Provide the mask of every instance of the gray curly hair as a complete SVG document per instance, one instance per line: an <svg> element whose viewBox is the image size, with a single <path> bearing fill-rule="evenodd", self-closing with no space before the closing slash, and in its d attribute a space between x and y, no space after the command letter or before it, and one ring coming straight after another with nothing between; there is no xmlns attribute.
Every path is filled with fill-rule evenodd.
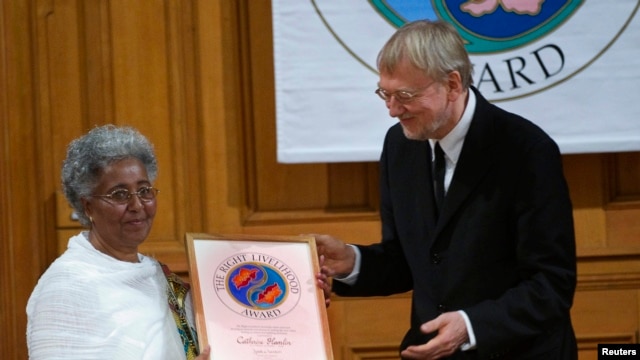
<svg viewBox="0 0 640 360"><path fill-rule="evenodd" d="M97 184L100 173L106 166L116 161L128 158L135 158L141 161L145 167L150 181L152 182L156 179L158 170L157 161L153 146L139 131L130 127L119 127L112 125L104 125L93 129L86 134L72 141L67 148L67 156L63 163L61 176L63 191L67 200L74 210L82 226L89 227L90 221L84 211L82 199L91 196Z"/></svg>

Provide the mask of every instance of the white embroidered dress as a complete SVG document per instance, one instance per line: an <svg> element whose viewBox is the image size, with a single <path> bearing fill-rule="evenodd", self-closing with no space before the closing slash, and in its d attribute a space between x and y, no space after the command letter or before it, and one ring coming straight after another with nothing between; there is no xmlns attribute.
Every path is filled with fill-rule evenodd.
<svg viewBox="0 0 640 360"><path fill-rule="evenodd" d="M150 257L139 255L140 263L123 262L97 251L88 241L88 233L84 232L71 238L67 249L47 270L39 280L27 304L27 340L30 360L51 359L79 360L100 359L125 359L174 360L186 358L176 326L167 302L167 282L159 263Z"/></svg>

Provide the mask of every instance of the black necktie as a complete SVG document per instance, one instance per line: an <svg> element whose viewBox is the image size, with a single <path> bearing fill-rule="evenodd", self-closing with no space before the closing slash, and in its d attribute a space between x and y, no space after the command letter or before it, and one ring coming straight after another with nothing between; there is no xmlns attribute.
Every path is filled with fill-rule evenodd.
<svg viewBox="0 0 640 360"><path fill-rule="evenodd" d="M444 182L445 174L445 162L444 153L438 141L437 143L436 141L434 149L435 157L433 169L434 187L436 202L438 209L441 209L443 201L445 194Z"/></svg>

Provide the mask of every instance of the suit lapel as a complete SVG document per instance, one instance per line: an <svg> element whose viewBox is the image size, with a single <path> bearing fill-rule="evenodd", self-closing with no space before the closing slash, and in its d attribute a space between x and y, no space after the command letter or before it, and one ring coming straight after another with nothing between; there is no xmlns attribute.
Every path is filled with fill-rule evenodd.
<svg viewBox="0 0 640 360"><path fill-rule="evenodd" d="M476 90L476 109L470 126L464 141L463 147L438 220L435 236L437 238L442 229L456 212L464 201L472 192L481 181L489 169L494 157L492 154L492 148L494 132L492 129L493 124L490 118L486 114L490 113L490 105Z"/></svg>

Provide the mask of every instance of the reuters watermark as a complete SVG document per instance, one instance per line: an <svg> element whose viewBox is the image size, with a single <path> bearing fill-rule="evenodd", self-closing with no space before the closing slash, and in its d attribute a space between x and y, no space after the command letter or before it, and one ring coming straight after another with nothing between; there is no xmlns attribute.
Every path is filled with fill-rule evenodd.
<svg viewBox="0 0 640 360"><path fill-rule="evenodd" d="M598 360L611 359L640 359L640 344L598 344Z"/></svg>

